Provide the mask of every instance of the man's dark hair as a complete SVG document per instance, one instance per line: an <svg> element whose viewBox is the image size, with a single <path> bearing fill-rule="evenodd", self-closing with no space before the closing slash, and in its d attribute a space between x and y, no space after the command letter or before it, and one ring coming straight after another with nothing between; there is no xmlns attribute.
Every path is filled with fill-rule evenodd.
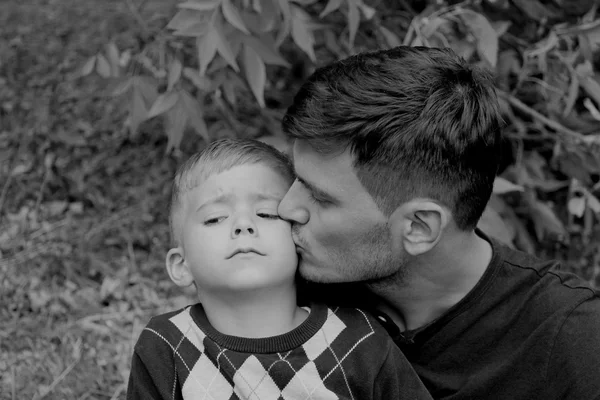
<svg viewBox="0 0 600 400"><path fill-rule="evenodd" d="M292 138L306 140L317 152L332 153L349 148L354 157L354 167L358 178L382 211L389 215L402 203L416 197L431 198L450 208L458 227L464 230L475 228L491 195L494 179L498 169L502 119L490 74L469 64L449 49L399 46L393 49L355 55L316 70L300 89L283 120L283 129Z"/></svg>

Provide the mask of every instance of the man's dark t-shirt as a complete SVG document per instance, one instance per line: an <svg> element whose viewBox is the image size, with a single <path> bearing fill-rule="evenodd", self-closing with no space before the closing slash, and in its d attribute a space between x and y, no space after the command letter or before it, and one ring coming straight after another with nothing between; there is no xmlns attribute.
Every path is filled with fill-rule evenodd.
<svg viewBox="0 0 600 400"><path fill-rule="evenodd" d="M493 246L493 257L485 274L466 297L435 321L414 331L401 332L388 320L384 324L435 399L508 399L512 400L553 399L600 399L600 297L584 281L572 274L560 271L557 262L542 261L524 253L515 251L477 232ZM320 297L326 302L367 307L366 294L356 285L325 288L307 285L304 293L311 297Z"/></svg>
<svg viewBox="0 0 600 400"><path fill-rule="evenodd" d="M541 261L524 253L517 252L495 241L486 238L493 246L493 258L486 272L474 289L460 302L438 319L415 331L396 332L395 340L407 357L435 399L578 399L600 399L600 296L575 275L559 271L558 263Z"/></svg>

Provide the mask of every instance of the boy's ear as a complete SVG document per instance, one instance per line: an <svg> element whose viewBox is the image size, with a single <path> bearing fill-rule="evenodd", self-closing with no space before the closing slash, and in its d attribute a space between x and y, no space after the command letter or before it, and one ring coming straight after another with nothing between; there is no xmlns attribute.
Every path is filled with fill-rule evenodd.
<svg viewBox="0 0 600 400"><path fill-rule="evenodd" d="M170 278L177 285L181 287L186 287L192 285L194 281L191 273L186 263L183 249L180 246L169 250L166 256L166 268Z"/></svg>
<svg viewBox="0 0 600 400"><path fill-rule="evenodd" d="M416 199L405 203L398 207L390 217L389 221L395 246L401 246L405 252L413 256L417 256L425 253L434 248L441 238L443 233L449 222L451 216L449 210L435 202L425 199Z"/></svg>

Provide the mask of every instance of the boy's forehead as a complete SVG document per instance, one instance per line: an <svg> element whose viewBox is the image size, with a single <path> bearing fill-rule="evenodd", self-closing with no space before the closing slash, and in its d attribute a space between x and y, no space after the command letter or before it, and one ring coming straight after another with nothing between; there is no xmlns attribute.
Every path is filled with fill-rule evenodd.
<svg viewBox="0 0 600 400"><path fill-rule="evenodd" d="M187 187L189 192L193 192L199 197L207 200L217 196L232 195L240 195L245 194L262 198L282 198L292 184L280 173L270 166L261 164L245 164L232 167L222 171L216 171L210 174L203 174L196 171L189 177Z"/></svg>

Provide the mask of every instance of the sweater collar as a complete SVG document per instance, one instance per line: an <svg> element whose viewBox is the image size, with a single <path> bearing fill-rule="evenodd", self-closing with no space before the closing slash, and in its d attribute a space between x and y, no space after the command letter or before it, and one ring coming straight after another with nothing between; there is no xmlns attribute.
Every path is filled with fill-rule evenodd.
<svg viewBox="0 0 600 400"><path fill-rule="evenodd" d="M327 308L322 304L311 304L309 316L297 327L286 333L275 336L263 338L249 338L227 335L218 331L211 325L201 304L198 303L190 307L190 314L193 320L197 325L209 338L219 345L226 348L234 351L250 353L275 353L288 351L301 346L313 336L314 336L323 325L327 317Z"/></svg>

